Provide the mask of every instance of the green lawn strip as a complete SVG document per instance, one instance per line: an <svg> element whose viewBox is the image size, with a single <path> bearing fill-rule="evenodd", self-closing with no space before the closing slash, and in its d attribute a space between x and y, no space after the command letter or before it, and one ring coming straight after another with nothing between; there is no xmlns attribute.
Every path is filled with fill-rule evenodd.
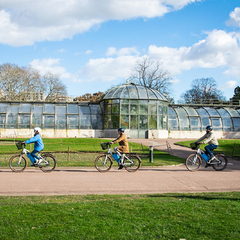
<svg viewBox="0 0 240 240"><path fill-rule="evenodd" d="M230 192L228 193L208 193L188 194L180 193L137 195L95 195L75 196L35 196L13 197L0 197L0 239L240 239L240 192Z"/></svg>
<svg viewBox="0 0 240 240"><path fill-rule="evenodd" d="M94 162L97 156L106 153L107 150L102 150L100 145L101 139L89 139L70 138L66 139L44 139L45 148L43 152L51 152L57 158L57 167L94 167ZM185 160L175 156L170 155L167 153L159 151L154 149L153 156L153 161L151 164L149 161L149 148L140 144L130 142L129 145L130 151L139 154L141 158L142 162L142 166L154 166L173 165L177 165L185 162ZM20 149L18 151L15 145L0 145L0 152L3 154L0 154L0 167L9 167L9 160L12 155L20 153ZM118 166L115 160L113 160L113 166ZM102 142L106 142L109 140L103 139ZM10 153L8 147L12 146ZM119 145L116 144L112 147ZM29 150L29 145L27 145L27 146ZM16 139L19 140L24 140L22 139ZM68 152L68 147L70 151ZM28 159L28 164L30 163ZM33 145L32 148L33 151Z"/></svg>
<svg viewBox="0 0 240 240"><path fill-rule="evenodd" d="M233 156L240 158L240 139L219 139L218 141L219 143L219 147L213 152L219 153L223 153L228 156L230 157L232 156L234 143L235 143L235 148ZM191 148L190 147L190 143L194 142L193 141L193 140L189 141L183 141L175 143L176 144L182 146ZM208 144L201 144L200 147L200 149L204 150L204 147Z"/></svg>

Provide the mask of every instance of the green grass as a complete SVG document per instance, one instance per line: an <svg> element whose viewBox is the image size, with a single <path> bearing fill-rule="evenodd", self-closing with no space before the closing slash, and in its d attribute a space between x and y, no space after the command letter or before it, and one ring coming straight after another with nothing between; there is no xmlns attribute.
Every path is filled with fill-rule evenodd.
<svg viewBox="0 0 240 240"><path fill-rule="evenodd" d="M224 155L230 156L234 156L240 158L240 139L219 139L218 142L219 142L219 146L218 147L214 152L222 152L226 154ZM190 147L190 143L194 142L193 141L193 140L191 141L183 141L175 143L175 144L187 147ZM208 144L201 144L200 147L203 151L204 149L204 147ZM233 152L234 145L235 143L235 148Z"/></svg>
<svg viewBox="0 0 240 240"><path fill-rule="evenodd" d="M107 151L102 149L100 145L101 139L88 138L67 138L65 139L43 139L45 147L44 148L44 152L51 152L57 159L57 167L94 167L94 162L97 156ZM149 163L149 148L137 143L129 142L129 147L131 152L136 152L141 156L142 162L142 166L152 166L175 165L186 162L185 160L178 157L167 154L167 153L156 150L154 150L153 157L154 155L153 163ZM0 145L0 167L8 167L10 157L14 154L21 152L17 149L13 141L8 141L9 144L6 144L6 140L0 141L4 145ZM20 141L27 140L25 139L16 139L15 142ZM113 161L113 166L117 166L116 161ZM104 139L102 142L107 142L108 140ZM33 144L31 144L31 151L33 149ZM28 150L30 146L30 145L27 145ZM112 146L118 146L117 144Z"/></svg>
<svg viewBox="0 0 240 240"><path fill-rule="evenodd" d="M240 239L240 192L231 192L227 193L212 193L182 194L178 193L143 195L101 195L71 196L35 196L13 197L0 197L0 239L92 239L161 239L207 239Z"/></svg>

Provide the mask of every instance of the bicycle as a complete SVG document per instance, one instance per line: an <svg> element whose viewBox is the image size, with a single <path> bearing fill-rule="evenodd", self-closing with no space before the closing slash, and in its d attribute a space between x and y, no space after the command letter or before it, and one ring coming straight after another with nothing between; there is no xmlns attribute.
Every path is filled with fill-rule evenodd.
<svg viewBox="0 0 240 240"><path fill-rule="evenodd" d="M16 145L18 149L18 150L22 150L20 154L17 154L11 157L9 161L9 165L11 170L14 172L22 172L26 169L27 165L27 161L25 156L23 155L26 154L26 155L31 152L25 148L26 144L21 142L17 142ZM37 156L39 157L38 163L35 166L40 168L43 172L51 172L56 168L57 162L56 158L51 154L49 153L45 153L41 154L39 152Z"/></svg>
<svg viewBox="0 0 240 240"><path fill-rule="evenodd" d="M228 161L225 155L223 154L216 154L213 159L209 161L209 159L205 152L199 148L200 143L191 143L190 146L192 150L197 150L195 154L191 154L186 160L186 167L188 170L193 172L198 170L201 167L202 161L203 160L208 164L212 166L214 170L218 171L222 171L223 170L227 167Z"/></svg>
<svg viewBox="0 0 240 240"><path fill-rule="evenodd" d="M106 172L110 170L113 164L114 154L115 154L111 149L111 145L108 141L107 143L102 143L100 144L103 150L104 150L108 149L107 153L99 156L95 159L95 165L96 169L100 172ZM139 156L135 153L128 153L127 156L124 152L121 157L121 159L123 159L122 163L121 160L117 160L118 164L123 166L128 172L136 172L141 166L141 160Z"/></svg>

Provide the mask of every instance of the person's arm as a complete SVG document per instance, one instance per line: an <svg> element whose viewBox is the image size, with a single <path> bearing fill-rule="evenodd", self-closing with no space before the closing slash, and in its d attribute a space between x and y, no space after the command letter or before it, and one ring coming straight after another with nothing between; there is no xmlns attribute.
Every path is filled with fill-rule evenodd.
<svg viewBox="0 0 240 240"><path fill-rule="evenodd" d="M207 133L205 134L200 138L195 142L198 143L199 143L206 138Z"/></svg>

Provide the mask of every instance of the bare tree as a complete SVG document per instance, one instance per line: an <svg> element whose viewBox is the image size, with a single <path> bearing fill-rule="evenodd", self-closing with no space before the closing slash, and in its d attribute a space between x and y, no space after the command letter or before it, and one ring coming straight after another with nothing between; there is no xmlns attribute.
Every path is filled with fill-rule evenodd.
<svg viewBox="0 0 240 240"><path fill-rule="evenodd" d="M216 81L212 78L204 78L200 79L197 79L193 80L191 86L192 88L181 95L185 103L199 103L201 99L201 103L208 102L208 100L225 100L225 96L224 98L223 93L221 90L218 90Z"/></svg>
<svg viewBox="0 0 240 240"><path fill-rule="evenodd" d="M59 97L66 96L67 94L66 86L61 82L58 76L51 73L46 74L42 77L37 70L30 67L20 67L14 64L7 63L7 64L0 65L0 80L1 98L7 100L18 100L23 101L30 100L34 100L33 95L45 94L47 101L55 101Z"/></svg>
<svg viewBox="0 0 240 240"><path fill-rule="evenodd" d="M172 82L171 84L171 76L168 71L164 70L160 67L163 65L159 61L155 61L147 57L143 57L142 60L136 62L136 65L132 72L132 74L130 78L132 80L136 83L140 85L154 89L162 93L163 94L169 94Z"/></svg>
<svg viewBox="0 0 240 240"><path fill-rule="evenodd" d="M43 76L43 86L46 97L45 101L55 101L58 97L62 97L67 95L67 92L66 87L61 81L58 76L49 72Z"/></svg>

